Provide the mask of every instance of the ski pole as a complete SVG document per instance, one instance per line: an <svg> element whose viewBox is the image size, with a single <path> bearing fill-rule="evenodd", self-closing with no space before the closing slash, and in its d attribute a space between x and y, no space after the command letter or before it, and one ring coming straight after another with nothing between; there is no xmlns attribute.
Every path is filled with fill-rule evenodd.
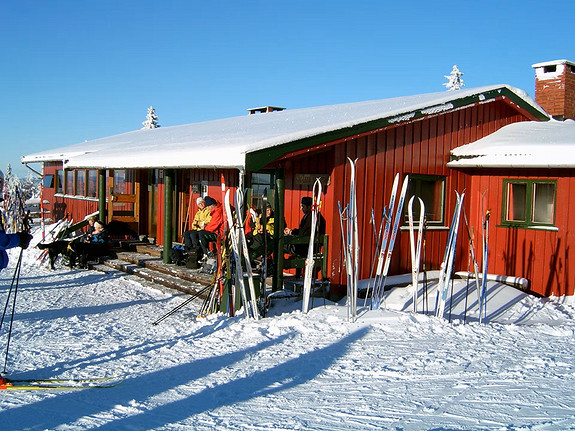
<svg viewBox="0 0 575 431"><path fill-rule="evenodd" d="M17 262L15 271L14 276L12 281L12 285L14 285L14 294L12 302L12 306L10 323L8 332L6 349L4 366L2 374L6 373L11 337L15 311L16 301L18 287L21 268L22 257L23 253L23 249L21 248L19 258ZM8 306L10 296L8 296L7 302L6 306ZM12 291L12 287L11 285L10 291Z"/></svg>
<svg viewBox="0 0 575 431"><path fill-rule="evenodd" d="M425 215L424 218L422 234L423 236L422 247L423 249L422 266L424 277L424 292L423 305L424 311L423 309L424 314L427 314L429 310L428 299L428 283L426 266L425 262L426 258L426 239L427 219Z"/></svg>
<svg viewBox="0 0 575 431"><path fill-rule="evenodd" d="M151 324L155 326L168 317L172 315L200 296L208 290L211 289L211 286L207 286L202 289L194 294L189 298L179 305L167 313L162 316L154 322Z"/></svg>
<svg viewBox="0 0 575 431"><path fill-rule="evenodd" d="M452 277L451 280L451 287L450 298L449 315L449 319L448 320L450 324L452 320L453 296L454 288L454 281Z"/></svg>

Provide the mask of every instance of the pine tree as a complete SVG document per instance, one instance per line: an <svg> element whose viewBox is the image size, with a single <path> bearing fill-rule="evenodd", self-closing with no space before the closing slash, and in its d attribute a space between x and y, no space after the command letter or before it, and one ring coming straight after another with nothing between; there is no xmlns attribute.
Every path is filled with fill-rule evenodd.
<svg viewBox="0 0 575 431"><path fill-rule="evenodd" d="M448 91L460 90L464 86L464 82L462 78L463 73L459 71L457 65L454 65L451 72L449 76L444 76L449 82L442 84L447 87Z"/></svg>
<svg viewBox="0 0 575 431"><path fill-rule="evenodd" d="M4 190L2 192L4 200L0 203L0 210L2 213L4 228L7 232L16 232L21 228L23 220L25 203L30 198L35 197L39 198L40 194L40 182L30 174L24 181L13 173L11 165L9 163L5 171L4 182Z"/></svg>
<svg viewBox="0 0 575 431"><path fill-rule="evenodd" d="M157 121L158 118L152 105L148 109L147 115L146 116L146 120L142 123L144 127L141 129L152 129L160 127L160 126Z"/></svg>

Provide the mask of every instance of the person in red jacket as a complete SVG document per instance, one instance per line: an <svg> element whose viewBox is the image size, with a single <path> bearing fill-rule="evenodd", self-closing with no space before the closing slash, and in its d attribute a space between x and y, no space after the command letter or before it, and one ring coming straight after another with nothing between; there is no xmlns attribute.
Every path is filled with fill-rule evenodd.
<svg viewBox="0 0 575 431"><path fill-rule="evenodd" d="M210 210L211 221L201 230L198 233L200 245L203 253L203 260L211 256L209 249L209 243L214 242L223 234L224 226L223 205L207 195L204 199L206 205Z"/></svg>

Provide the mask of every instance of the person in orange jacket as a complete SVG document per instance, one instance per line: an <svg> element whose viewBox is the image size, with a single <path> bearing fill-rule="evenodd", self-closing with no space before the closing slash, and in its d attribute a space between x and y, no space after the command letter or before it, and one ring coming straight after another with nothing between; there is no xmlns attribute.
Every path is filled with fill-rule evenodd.
<svg viewBox="0 0 575 431"><path fill-rule="evenodd" d="M198 232L199 240L203 255L204 260L214 254L209 251L209 242L215 242L223 233L224 227L223 205L207 195L204 199L206 205L210 210L210 214L211 218L209 223L204 228Z"/></svg>

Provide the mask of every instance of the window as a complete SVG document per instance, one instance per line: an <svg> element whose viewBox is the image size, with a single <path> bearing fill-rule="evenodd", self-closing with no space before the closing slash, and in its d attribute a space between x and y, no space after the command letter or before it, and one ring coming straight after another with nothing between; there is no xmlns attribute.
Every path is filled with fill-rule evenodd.
<svg viewBox="0 0 575 431"><path fill-rule="evenodd" d="M83 170L78 170L77 172L76 170L75 185L75 194L80 196L84 196L85 194L86 189L85 176L86 172Z"/></svg>
<svg viewBox="0 0 575 431"><path fill-rule="evenodd" d="M555 220L556 181L542 180L504 180L504 194L503 199L502 224L508 226L524 227L545 226L554 226Z"/></svg>
<svg viewBox="0 0 575 431"><path fill-rule="evenodd" d="M114 173L114 185L113 192L117 194L122 194L127 193L126 188L126 171L124 170L115 170Z"/></svg>
<svg viewBox="0 0 575 431"><path fill-rule="evenodd" d="M42 187L46 188L50 188L54 187L54 175L48 174L50 175L45 175L42 183Z"/></svg>
<svg viewBox="0 0 575 431"><path fill-rule="evenodd" d="M86 196L89 197L95 197L97 196L97 192L98 176L97 170L88 170L87 173L87 183Z"/></svg>
<svg viewBox="0 0 575 431"><path fill-rule="evenodd" d="M420 175L409 175L409 182L405 201L404 210L405 220L407 220L407 204L412 195L421 198L425 205L425 217L429 225L443 225L444 221L445 180L445 177L440 176ZM419 220L419 206L416 202L413 207L414 213L414 220Z"/></svg>
<svg viewBox="0 0 575 431"><path fill-rule="evenodd" d="M251 205L256 208L260 208L262 203L262 198L266 192L268 198L268 202L273 202L272 194L273 190L271 186L272 182L272 175L268 173L253 173L251 177L251 186L252 190Z"/></svg>
<svg viewBox="0 0 575 431"><path fill-rule="evenodd" d="M118 169L113 171L114 184L113 191L114 194L130 194L134 193L134 172L135 171L131 170Z"/></svg>
<svg viewBox="0 0 575 431"><path fill-rule="evenodd" d="M61 170L56 170L56 182L55 193L59 193L62 194L63 192L63 171Z"/></svg>
<svg viewBox="0 0 575 431"><path fill-rule="evenodd" d="M74 171L72 170L66 170L65 173L65 194L70 195L74 195Z"/></svg>

